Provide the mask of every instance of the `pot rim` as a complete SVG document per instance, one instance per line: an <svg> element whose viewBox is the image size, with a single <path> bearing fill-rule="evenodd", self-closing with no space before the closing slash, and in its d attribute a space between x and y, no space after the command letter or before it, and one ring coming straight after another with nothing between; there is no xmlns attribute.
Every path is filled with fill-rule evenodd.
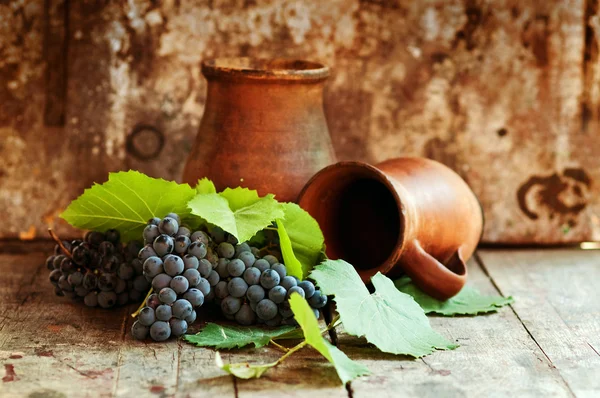
<svg viewBox="0 0 600 398"><path fill-rule="evenodd" d="M224 58L215 58L202 61L201 68L203 75L209 80L220 80L224 79L233 80L254 80L270 82L275 81L302 82L318 82L327 79L330 69L326 65L316 62L304 60L280 58L275 58L271 59L265 58L237 57L228 57Z"/></svg>
<svg viewBox="0 0 600 398"><path fill-rule="evenodd" d="M371 178L383 184L388 190L395 200L397 207L400 226L397 240L391 252L386 259L379 265L372 268L363 269L355 267L364 283L370 282L370 278L378 272L385 274L391 271L396 265L400 259L404 248L406 231L406 224L405 205L391 179L381 170L375 166L364 162L356 161L342 161L326 167L318 172L305 184L298 197L297 203L302 207L302 199L310 187L316 180L321 178L325 175L342 168L360 170L367 178Z"/></svg>

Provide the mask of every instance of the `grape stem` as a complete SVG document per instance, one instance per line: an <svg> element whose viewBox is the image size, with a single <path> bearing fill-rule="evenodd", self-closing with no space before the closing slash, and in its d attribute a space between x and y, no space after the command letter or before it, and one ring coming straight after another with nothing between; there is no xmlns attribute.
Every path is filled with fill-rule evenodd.
<svg viewBox="0 0 600 398"><path fill-rule="evenodd" d="M277 343L272 339L270 339L270 343L274 345L274 346L287 353L290 349L287 348Z"/></svg>
<svg viewBox="0 0 600 398"><path fill-rule="evenodd" d="M148 298L152 293L153 292L153 288L151 287L146 296L138 308L135 312L130 315L134 318L141 312L141 310L144 308Z"/></svg>
<svg viewBox="0 0 600 398"><path fill-rule="evenodd" d="M264 230L278 231L279 230L275 227L268 227L264 228Z"/></svg>
<svg viewBox="0 0 600 398"><path fill-rule="evenodd" d="M288 357L297 351L301 349L307 345L308 344L306 340L303 341L297 345L287 350L287 352L275 362L273 363L273 367L276 366L282 362Z"/></svg>
<svg viewBox="0 0 600 398"><path fill-rule="evenodd" d="M53 240L54 240L64 253L65 255L71 259L72 259L72 255L70 251L66 248L62 242L56 234L51 228L48 228L48 232Z"/></svg>

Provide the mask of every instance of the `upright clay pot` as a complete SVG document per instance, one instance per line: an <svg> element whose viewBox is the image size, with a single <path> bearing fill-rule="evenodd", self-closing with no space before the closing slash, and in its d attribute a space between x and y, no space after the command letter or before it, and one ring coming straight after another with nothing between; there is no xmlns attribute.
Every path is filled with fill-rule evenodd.
<svg viewBox="0 0 600 398"><path fill-rule="evenodd" d="M193 184L201 177L209 177L219 190L229 187L243 186L258 190L260 195L274 193L279 201L295 201L301 189L308 179L320 169L335 162L335 158L323 109L323 86L330 70L325 66L314 62L278 59L270 60L243 58L223 58L202 62L202 71L208 82L206 106L197 137L184 170L183 181Z"/></svg>
<svg viewBox="0 0 600 398"><path fill-rule="evenodd" d="M407 157L389 160L374 166L359 162L341 162L323 169L308 182L299 197L299 204L318 221L323 231L329 257L343 259L354 265L365 283L379 271L393 278L405 273L426 293L441 300L449 298L458 293L466 281L467 271L465 263L473 253L481 236L483 225L483 213L477 198L464 181L451 169L433 160Z"/></svg>

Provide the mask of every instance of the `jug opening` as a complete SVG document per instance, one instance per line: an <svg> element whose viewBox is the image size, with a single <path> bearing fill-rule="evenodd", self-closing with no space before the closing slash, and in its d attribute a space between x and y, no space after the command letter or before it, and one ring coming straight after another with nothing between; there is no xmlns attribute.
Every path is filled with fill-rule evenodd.
<svg viewBox="0 0 600 398"><path fill-rule="evenodd" d="M329 242L332 251L338 257L347 261L359 269L369 269L378 267L385 262L394 250L401 234L401 223L396 202L393 196L385 185L378 181L371 179L360 179L352 182L341 190L339 196L339 205L333 215L334 223L334 229L331 234L332 238Z"/></svg>
<svg viewBox="0 0 600 398"><path fill-rule="evenodd" d="M317 220L325 236L326 251L329 258L345 260L359 270L365 271L378 269L384 272L396 263L393 258L397 248L402 245L404 233L404 221L399 200L390 182L382 172L367 164L358 162L341 162L322 170L310 180L300 195L299 204Z"/></svg>
<svg viewBox="0 0 600 398"><path fill-rule="evenodd" d="M202 72L208 79L212 78L219 79L238 79L242 78L247 79L273 80L278 81L284 80L299 81L318 81L326 79L329 74L329 68L322 64L315 62L303 60L285 59L266 59L256 58L241 57L237 58L220 58L202 61Z"/></svg>

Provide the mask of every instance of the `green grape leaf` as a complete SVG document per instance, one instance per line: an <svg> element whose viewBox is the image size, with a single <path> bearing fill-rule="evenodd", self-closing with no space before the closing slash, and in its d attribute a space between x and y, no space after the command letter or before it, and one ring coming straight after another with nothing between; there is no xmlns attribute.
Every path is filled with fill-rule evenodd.
<svg viewBox="0 0 600 398"><path fill-rule="evenodd" d="M163 217L170 212L175 212L184 220L190 213L186 203L194 196L195 192L189 185L149 177L142 173L132 170L125 172L109 173L108 181L102 184L95 183L92 187L85 190L83 194L73 201L60 216L74 227L91 230L102 231L113 228L120 231L122 240L126 242L133 239L140 239L147 220L153 217Z"/></svg>
<svg viewBox="0 0 600 398"><path fill-rule="evenodd" d="M195 188L197 194L203 194L216 193L216 189L214 183L206 177L203 178L198 180L198 181Z"/></svg>
<svg viewBox="0 0 600 398"><path fill-rule="evenodd" d="M201 218L212 224L217 226L236 237L240 243L249 240L259 231L270 225L276 219L284 216L282 207L271 194L261 197L254 191L239 187L234 189L227 189L219 194L212 193L196 195L188 204L192 214Z"/></svg>
<svg viewBox="0 0 600 398"><path fill-rule="evenodd" d="M326 260L314 269L310 275L325 294L334 296L338 311L346 332L352 335L365 338L384 352L407 355L417 358L427 355L438 349L453 349L457 347L432 329L423 310L410 296L399 291L390 279L378 272L371 280L376 292L371 295L352 265L342 260Z"/></svg>
<svg viewBox="0 0 600 398"><path fill-rule="evenodd" d="M295 276L301 280L305 279L302 265L295 255L293 249L293 245L288 235L283 222L280 218L276 220L277 226L277 230L279 238L280 247L286 269L288 275Z"/></svg>
<svg viewBox="0 0 600 398"><path fill-rule="evenodd" d="M184 340L201 347L213 347L217 349L223 349L240 348L253 343L256 349L267 345L271 339L285 338L300 330L293 326L282 326L276 329L264 329L257 327L250 327L236 326L220 325L212 323L208 323L201 331L193 335L189 334L184 336ZM291 338L302 338L301 333L299 337L297 333Z"/></svg>
<svg viewBox="0 0 600 398"><path fill-rule="evenodd" d="M281 249L286 267L291 268L294 276L305 279L308 274L318 262L324 247L324 236L316 220L308 213L296 204L292 203L283 203L283 208L286 216L277 222ZM301 266L301 275L298 275L298 262Z"/></svg>
<svg viewBox="0 0 600 398"><path fill-rule="evenodd" d="M289 302L295 318L302 329L306 342L319 352L334 366L341 381L345 384L359 376L366 375L370 373L369 369L365 366L348 358L346 354L330 343L323 337L316 318L313 311L306 300L298 294L295 293L290 296Z"/></svg>
<svg viewBox="0 0 600 398"><path fill-rule="evenodd" d="M513 303L514 299L510 296L505 298L501 296L487 296L481 295L477 289L469 286L464 286L462 290L455 296L445 301L440 301L427 295L423 292L407 277L394 281L395 286L402 292L408 294L414 298L417 303L421 306L425 313L434 313L446 316L463 315L475 315L483 313L495 312L501 307Z"/></svg>
<svg viewBox="0 0 600 398"><path fill-rule="evenodd" d="M264 364L250 364L246 362L242 363L226 364L223 361L218 351L215 356L215 361L217 366L229 374L231 374L239 378L245 379L258 378L262 376L266 371L278 364L277 361L272 363Z"/></svg>

